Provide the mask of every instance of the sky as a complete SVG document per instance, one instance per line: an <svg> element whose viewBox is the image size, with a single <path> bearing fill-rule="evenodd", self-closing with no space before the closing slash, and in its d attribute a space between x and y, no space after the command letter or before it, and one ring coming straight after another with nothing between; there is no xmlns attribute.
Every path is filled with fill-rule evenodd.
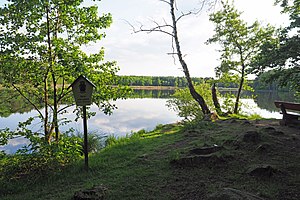
<svg viewBox="0 0 300 200"><path fill-rule="evenodd" d="M111 27L105 31L107 35L105 39L98 44L88 49L92 49L99 45L105 46L106 52L106 59L111 60L116 60L120 69L119 74L124 75L172 76L184 76L179 62L172 57L168 53L172 52L171 40L170 36L160 33L134 33L128 22L138 28L142 23L145 28L155 26L152 21L162 22L163 19L169 20L169 8L167 4L158 0L103 0L98 4L100 12L104 13L109 12L113 15L113 23ZM183 19L179 24L179 38L183 53L192 77L215 77L214 68L220 64L218 51L219 47L216 43L208 45L204 43L214 34L214 25L209 21L208 16L210 12L204 10L196 16L189 16ZM243 12L242 17L245 21L251 23L257 20L263 24L269 23L277 27L288 25L288 16L280 14L281 8L278 6L274 7L274 0L235 0L235 5L238 10ZM178 9L184 12L200 7L199 0L178 0Z"/></svg>
<svg viewBox="0 0 300 200"><path fill-rule="evenodd" d="M172 52L172 42L170 36L160 33L134 33L128 22L138 28L142 23L145 28L150 28L154 26L153 21L162 22L169 19L169 8L167 4L158 0L103 0L97 2L86 0L85 5L97 4L99 8L99 14L107 13L111 13L113 17L113 23L110 28L105 30L106 36L102 41L83 47L84 50L91 53L97 52L101 47L105 47L105 58L109 61L117 61L120 70L117 74L124 75L166 76L184 76L178 61L168 54ZM214 27L208 18L209 12L204 9L201 13L184 18L179 22L178 27L179 37L184 57L190 71L191 77L215 77L214 68L220 64L218 51L219 47L217 44L206 45L205 43L214 33ZM288 24L288 16L280 14L281 8L273 5L275 0L235 0L235 5L239 11L243 11L242 18L248 22L251 23L257 20L263 24L269 23L276 26L284 26ZM177 0L177 6L178 10L185 12L201 7L200 0ZM0 5L3 5L4 0L0 0Z"/></svg>

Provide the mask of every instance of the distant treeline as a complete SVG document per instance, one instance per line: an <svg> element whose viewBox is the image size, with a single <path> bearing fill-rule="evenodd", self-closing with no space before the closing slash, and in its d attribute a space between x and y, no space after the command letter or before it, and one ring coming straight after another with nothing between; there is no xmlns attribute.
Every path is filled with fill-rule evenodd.
<svg viewBox="0 0 300 200"><path fill-rule="evenodd" d="M164 76L120 76L119 83L120 85L139 86L162 86L181 87L185 87L188 85L185 77ZM212 79L213 78L203 78L193 77L192 80L195 84L199 84L204 82L205 81Z"/></svg>
<svg viewBox="0 0 300 200"><path fill-rule="evenodd" d="M119 76L119 81L116 83L121 85L136 86L158 86L179 87L187 87L187 82L185 77L165 76ZM277 81L272 82L267 84L264 80L264 79L263 75L262 77L258 77L254 80L248 81L248 84L255 90L279 91L291 91L290 87L292 86L288 85L284 87L279 87L279 85ZM222 88L238 88L238 84L234 83L226 83L220 82L211 77L206 78L196 77L192 77L191 79L195 85L200 84L204 82L215 82L217 87ZM1 84L1 77L0 79L0 86ZM264 73L267 74L268 72Z"/></svg>
<svg viewBox="0 0 300 200"><path fill-rule="evenodd" d="M187 82L185 77L163 76L120 76L119 79L119 84L121 85L136 86L159 86L180 87L185 87L187 86ZM281 91L290 91L289 86L283 87L278 87L278 83L275 82L271 83L266 83L259 77L254 80L248 81L248 84L255 90ZM228 83L218 82L218 80L214 80L212 77L208 78L192 77L192 80L195 85L210 81L211 82L215 82L218 88L237 88L239 84L233 83Z"/></svg>

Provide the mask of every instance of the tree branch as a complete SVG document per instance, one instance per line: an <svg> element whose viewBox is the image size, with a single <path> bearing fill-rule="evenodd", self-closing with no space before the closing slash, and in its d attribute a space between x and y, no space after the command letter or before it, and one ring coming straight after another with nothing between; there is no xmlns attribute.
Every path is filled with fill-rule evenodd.
<svg viewBox="0 0 300 200"><path fill-rule="evenodd" d="M70 104L72 105L68 105L58 110L58 114L59 113L70 107L74 106L76 104Z"/></svg>
<svg viewBox="0 0 300 200"><path fill-rule="evenodd" d="M173 37L175 36L171 33L165 30L162 30L166 28L171 28L173 29L172 25L166 24L162 25L161 26L158 22L154 21L153 22L156 26L152 28L147 29L143 28L143 25L141 24L138 30L129 22L126 20L125 20L129 26L131 26L133 33L145 32L149 33L156 32L160 32L168 35L172 37Z"/></svg>
<svg viewBox="0 0 300 200"><path fill-rule="evenodd" d="M179 20L186 16L188 16L192 14L195 14L191 11L187 13L183 13L176 19L176 23L178 23Z"/></svg>
<svg viewBox="0 0 300 200"><path fill-rule="evenodd" d="M14 84L12 84L13 88L24 98L31 104L40 115L42 118L43 120L44 118L44 117L42 113L41 112L37 107L30 99L26 97L22 91Z"/></svg>
<svg viewBox="0 0 300 200"><path fill-rule="evenodd" d="M159 0L159 1L169 4L167 5L171 5L172 4L168 1L164 0Z"/></svg>

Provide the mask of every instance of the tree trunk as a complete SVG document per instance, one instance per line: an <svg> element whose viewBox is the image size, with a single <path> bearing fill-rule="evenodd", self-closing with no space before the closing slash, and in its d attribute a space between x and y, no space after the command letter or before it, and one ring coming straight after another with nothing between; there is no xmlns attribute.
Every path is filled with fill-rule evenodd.
<svg viewBox="0 0 300 200"><path fill-rule="evenodd" d="M174 6L174 0L170 0L171 12L172 19L173 25L173 35L176 48L177 54L178 57L187 81L188 82L188 86L190 93L195 100L197 101L201 108L204 115L206 115L210 114L210 111L205 101L202 96L198 93L196 91L192 82L186 62L184 60L182 55L178 37L177 28L177 23L175 15Z"/></svg>
<svg viewBox="0 0 300 200"><path fill-rule="evenodd" d="M59 133L58 126L58 121L57 112L58 108L57 97L57 86L55 76L53 69L53 58L51 42L52 42L51 39L50 20L51 20L49 15L50 11L48 6L46 9L47 15L47 33L48 53L48 68L46 74L46 81L48 81L48 75L50 72L52 77L53 91L53 114L53 118L51 126L48 129L48 143L50 143L53 130L54 128L55 134L55 138L57 142L58 140L58 131ZM48 87L46 92L45 90L45 93L48 93ZM47 100L48 102L48 97Z"/></svg>
<svg viewBox="0 0 300 200"><path fill-rule="evenodd" d="M49 116L48 109L48 88L47 75L45 75L44 80L44 107L45 111L43 112L45 112L44 121L44 128L45 140L49 143L50 143L51 137L51 132L49 132L48 127L48 120Z"/></svg>
<svg viewBox="0 0 300 200"><path fill-rule="evenodd" d="M242 89L244 82L245 70L245 66L246 65L242 64L242 71L241 78L239 86L237 95L234 109L234 114L238 114L238 110L240 97Z"/></svg>
<svg viewBox="0 0 300 200"><path fill-rule="evenodd" d="M58 110L57 93L57 85L55 77L54 72L52 72L53 90L54 88L53 95L54 102L53 115L53 120L55 135L55 140L58 141L59 139L59 135L58 118Z"/></svg>
<svg viewBox="0 0 300 200"><path fill-rule="evenodd" d="M216 91L215 82L212 87L212 97L215 108L218 115L223 115L223 113L221 109L221 107L219 103Z"/></svg>

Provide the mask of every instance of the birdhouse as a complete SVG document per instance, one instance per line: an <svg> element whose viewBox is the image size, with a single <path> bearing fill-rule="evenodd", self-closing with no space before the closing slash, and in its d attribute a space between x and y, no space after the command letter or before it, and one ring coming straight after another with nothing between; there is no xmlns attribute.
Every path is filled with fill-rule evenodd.
<svg viewBox="0 0 300 200"><path fill-rule="evenodd" d="M69 86L73 88L72 89L75 100L77 106L82 106L91 105L92 103L92 97L93 89L95 86L92 82L88 80L85 76L81 75Z"/></svg>

